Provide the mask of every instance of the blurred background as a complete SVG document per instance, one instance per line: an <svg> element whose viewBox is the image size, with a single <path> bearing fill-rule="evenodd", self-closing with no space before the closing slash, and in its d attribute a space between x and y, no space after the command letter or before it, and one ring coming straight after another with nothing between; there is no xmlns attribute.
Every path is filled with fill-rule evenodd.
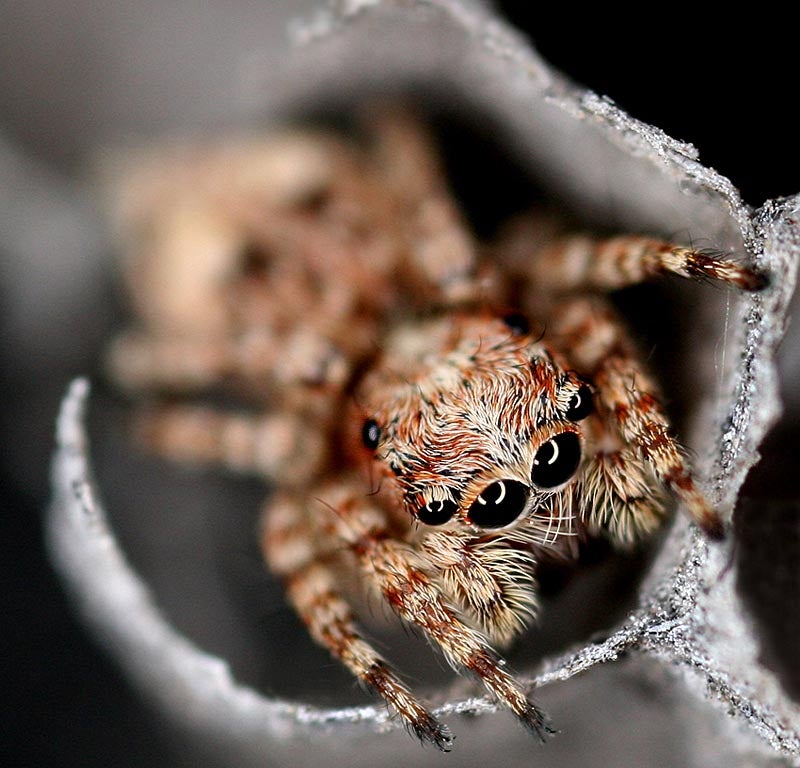
<svg viewBox="0 0 800 768"><path fill-rule="evenodd" d="M2 567L1 603L7 647L2 656L3 703L0 709L0 754L4 764L18 766L108 766L128 766L192 764L75 617L42 547L42 515L48 499L48 465L57 402L71 376L95 372L108 327L119 321L114 282L100 267L106 247L96 230L79 226L97 216L82 193L87 168L98 148L200 123L210 132L242 120L242 93L230 93L229 82L247 83L248 68L270 52L284 32L286 19L317 4L304 1L221 0L202 4L181 0L152 4L5 0L0 6L0 359L0 426L4 448L0 467ZM788 24L780 20L749 18L746 25L727 30L719 18L700 20L673 8L647 15L658 18L657 25L554 7L539 21L525 2L497 2L498 11L530 37L541 55L573 80L615 100L628 113L698 147L701 160L732 180L749 204L800 192L796 123L789 117L797 97L795 46ZM766 458L749 485L750 496L787 499L788 507L770 506L778 529L797 536L797 525L780 527L796 499L797 421L792 411L764 448ZM88 315L59 294L60 281L69 280L76 258L98 265L89 293L106 316ZM36 211L76 218L68 242L55 242ZM797 638L797 614L787 613L776 631ZM781 666L782 649L772 650L767 636L764 654ZM792 381L795 357L787 354L786 381ZM788 685L798 685L796 671L788 671ZM789 390L789 401L796 408L799 394ZM786 349L798 348L791 336Z"/></svg>

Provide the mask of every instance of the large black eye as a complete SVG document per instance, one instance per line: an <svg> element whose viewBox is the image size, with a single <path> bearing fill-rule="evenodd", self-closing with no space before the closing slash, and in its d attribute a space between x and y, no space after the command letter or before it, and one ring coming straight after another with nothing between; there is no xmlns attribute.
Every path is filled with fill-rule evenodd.
<svg viewBox="0 0 800 768"><path fill-rule="evenodd" d="M363 443L367 449L374 450L377 448L381 435L381 431L376 421L372 419L366 419L362 427L361 437Z"/></svg>
<svg viewBox="0 0 800 768"><path fill-rule="evenodd" d="M529 490L527 486L517 481L511 480L499 480L487 486L472 504L467 514L468 519L477 526L489 528L502 528L513 522L523 512L528 498Z"/></svg>
<svg viewBox="0 0 800 768"><path fill-rule="evenodd" d="M446 500L434 500L419 508L417 512L417 518L423 523L433 526L441 525L449 521L456 512L458 508L454 501L448 499Z"/></svg>
<svg viewBox="0 0 800 768"><path fill-rule="evenodd" d="M587 417L593 411L593 397L592 392L588 385L583 384L570 400L565 413L565 417L571 421L579 421Z"/></svg>
<svg viewBox="0 0 800 768"><path fill-rule="evenodd" d="M578 468L581 457L580 439L574 432L565 432L555 436L543 444L535 454L531 475L532 484L540 488L553 488L561 485L571 478Z"/></svg>

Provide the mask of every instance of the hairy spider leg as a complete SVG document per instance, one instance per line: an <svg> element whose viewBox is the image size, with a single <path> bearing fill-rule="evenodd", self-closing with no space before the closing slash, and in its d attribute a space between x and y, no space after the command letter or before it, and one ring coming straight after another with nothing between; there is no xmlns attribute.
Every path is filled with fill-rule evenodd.
<svg viewBox="0 0 800 768"><path fill-rule="evenodd" d="M276 480L284 484L308 482L320 470L328 456L325 430L319 425L309 428L307 415L288 411L261 415L227 412L212 407L175 404L142 409L137 416L136 430L140 440L152 451L170 460L191 464L219 465L234 471Z"/></svg>
<svg viewBox="0 0 800 768"><path fill-rule="evenodd" d="M546 717L539 708L528 699L521 685L504 669L504 663L488 645L481 634L464 623L447 603L420 557L409 543L390 536L386 513L358 492L342 484L321 489L320 497L325 499L324 515L316 518L318 530L299 532L310 559L301 566L296 558L293 571L281 559L281 539L285 539L286 527L274 522L276 516L271 510L266 520L265 555L272 568L286 579L290 600L323 646L327 648L390 703L414 732L437 744L441 737L438 731L431 732L431 716L414 701L411 707L405 705L409 695L404 686L400 688L389 678L383 678L379 686L370 679L372 661L379 658L371 648L361 661L350 656L349 641L342 642L323 625L312 629L320 620L318 607L292 588L292 581L305 571L319 566L319 560L308 546L307 540L338 541L355 556L361 573L401 619L421 628L442 651L451 666L471 671L499 701L508 706L526 727L541 739L552 732ZM381 659L381 669L388 669Z"/></svg>
<svg viewBox="0 0 800 768"><path fill-rule="evenodd" d="M284 385L341 387L348 376L350 367L342 351L327 338L310 330L278 334L265 326L251 332L224 337L152 336L138 332L128 333L116 338L107 361L112 377L128 390L139 391L158 389L173 392L202 391L228 381Z"/></svg>
<svg viewBox="0 0 800 768"><path fill-rule="evenodd" d="M504 664L480 633L468 626L448 603L437 586L426 562L409 542L394 537L390 534L388 513L370 502L360 491L348 489L345 484L323 489L323 496L337 512L329 515L334 535L346 544L356 556L362 573L374 589L380 593L400 618L423 629L430 639L441 649L449 663L456 669L465 669L476 675L486 688L512 711L526 727L542 739L551 731L546 717L539 708L528 699L521 685L504 669Z"/></svg>
<svg viewBox="0 0 800 768"><path fill-rule="evenodd" d="M713 281L750 291L764 288L765 278L751 269L711 253L646 236L623 235L605 239L579 235L560 237L550 245L532 253L529 264L530 278L536 291L556 293L587 291L609 291L640 283L664 274L673 274L689 279Z"/></svg>
<svg viewBox="0 0 800 768"><path fill-rule="evenodd" d="M671 489L684 504L690 517L712 538L720 538L723 534L722 520L699 489L684 456L684 450L672 435L669 422L657 394L657 389L625 328L608 302L598 297L575 299L564 303L554 317L552 331L561 349L568 350L570 360L579 372L590 377L594 383L600 403L609 423L632 449L608 458L598 470L597 478L611 479L632 468L641 477L641 467L637 467L635 457L643 459L661 482ZM655 521L642 524L643 530L648 530L656 525ZM660 516L659 507L655 506L652 512Z"/></svg>
<svg viewBox="0 0 800 768"><path fill-rule="evenodd" d="M269 501L265 510L262 544L265 559L273 573L285 582L287 598L307 627L314 640L348 668L360 681L383 698L420 740L431 742L444 752L452 750L453 738L447 726L440 723L397 676L383 657L363 638L349 604L338 587L337 566L341 568L341 544L337 537L338 518L329 510L325 510L334 520L312 522L308 504L320 504L314 500L301 502L295 497L282 493Z"/></svg>

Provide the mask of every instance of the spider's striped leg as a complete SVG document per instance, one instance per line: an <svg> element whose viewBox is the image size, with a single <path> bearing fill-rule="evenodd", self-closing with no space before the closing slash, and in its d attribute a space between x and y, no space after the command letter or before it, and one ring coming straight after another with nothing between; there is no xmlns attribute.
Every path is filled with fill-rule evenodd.
<svg viewBox="0 0 800 768"><path fill-rule="evenodd" d="M620 321L607 302L596 299L576 299L563 305L553 318L552 332L560 348L567 351L571 363L578 371L591 377L596 387L601 410L625 444L631 446L634 455L645 461L656 477L684 503L691 518L712 538L720 538L723 534L722 520L697 486L682 448L671 433L670 425L657 394L657 388ZM619 454L618 459L624 459L626 454Z"/></svg>
<svg viewBox="0 0 800 768"><path fill-rule="evenodd" d="M608 291L643 282L666 273L697 280L710 280L746 290L757 290L766 284L764 276L744 266L732 262L716 254L647 236L625 235L604 239L581 235L559 236L546 246L534 240L527 248L523 238L527 236L524 221L508 230L505 241L501 241L496 247L500 252L506 247L517 265L522 262L522 254L527 252L527 271L534 289L543 293L584 291L589 290Z"/></svg>
<svg viewBox="0 0 800 768"><path fill-rule="evenodd" d="M144 409L137 417L136 432L147 447L165 458L185 463L221 465L238 472L250 473L290 483L306 480L315 473L325 457L324 431L315 423L309 425L306 415L291 412L256 415L241 413L227 413L211 407L171 404Z"/></svg>
<svg viewBox="0 0 800 768"><path fill-rule="evenodd" d="M372 154L375 164L385 181L396 193L409 202L424 201L432 194L443 194L447 186L445 170L433 136L427 127L412 110L395 103L385 105L371 104L362 113L362 121L370 131L373 138Z"/></svg>
<svg viewBox="0 0 800 768"><path fill-rule="evenodd" d="M115 339L109 351L106 363L111 377L118 386L130 391L144 391L150 388L159 388L174 391L193 391L205 389L223 381L231 373L233 357L230 341L226 337L205 338L169 336L156 337L136 332L127 332Z"/></svg>
<svg viewBox="0 0 800 768"><path fill-rule="evenodd" d="M432 136L421 120L410 111L404 110L394 104L384 109L373 110L364 116L376 139L373 154L375 166L385 187L391 191L392 217L395 237L402 246L401 256L403 267L401 277L414 297L423 293L429 301L453 304L474 300L482 294L483 287L474 275L477 258L477 244L449 189L444 168Z"/></svg>
<svg viewBox="0 0 800 768"><path fill-rule="evenodd" d="M521 684L508 673L504 662L487 643L481 634L467 625L447 602L430 574L428 562L408 543L393 537L380 520L385 516L377 507L371 506L363 495L342 494L343 487L325 492L325 499L336 511L330 514L333 535L346 544L356 557L369 584L379 592L400 618L421 628L441 649L450 664L456 669L464 669L476 675L488 691L511 710L528 729L542 739L552 731L544 714L526 695Z"/></svg>
<svg viewBox="0 0 800 768"><path fill-rule="evenodd" d="M684 451L671 433L670 424L650 382L642 373L641 365L634 359L617 356L606 359L594 377L600 400L611 415L625 441L633 445L637 453L649 463L656 475L686 506L687 512L710 538L721 539L724 532L722 520L698 487L684 455Z"/></svg>
<svg viewBox="0 0 800 768"><path fill-rule="evenodd" d="M110 374L120 387L134 392L157 388L170 391L200 391L230 380L249 382L251 386L258 382L275 381L280 384L338 385L346 379L349 367L341 352L322 335L301 330L279 336L264 328L258 331L231 336L202 337L152 336L137 332L129 332L117 338L112 346L108 360Z"/></svg>
<svg viewBox="0 0 800 768"><path fill-rule="evenodd" d="M390 668L388 664L360 634L351 608L337 587L339 580L335 565L341 544L328 525L323 532L312 521L305 506L295 498L284 495L271 500L265 512L265 524L262 542L265 559L274 573L285 582L287 597L317 643L326 648L368 687L380 695L402 718L407 727L421 740L429 741L443 751L450 751L453 739L447 726L440 723L418 700Z"/></svg>

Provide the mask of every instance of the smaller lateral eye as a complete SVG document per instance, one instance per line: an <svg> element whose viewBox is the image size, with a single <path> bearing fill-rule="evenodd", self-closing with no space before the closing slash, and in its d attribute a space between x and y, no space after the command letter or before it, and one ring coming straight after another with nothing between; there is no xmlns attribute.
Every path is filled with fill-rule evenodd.
<svg viewBox="0 0 800 768"><path fill-rule="evenodd" d="M370 450L374 450L377 448L381 434L380 428L374 419L368 419L363 423L361 434L362 441L365 447Z"/></svg>
<svg viewBox="0 0 800 768"><path fill-rule="evenodd" d="M513 335L518 336L527 335L530 331L530 325L527 317L521 313L517 312L510 312L503 316L502 319L506 326L512 331Z"/></svg>
<svg viewBox="0 0 800 768"><path fill-rule="evenodd" d="M424 524L434 526L441 525L449 521L457 511L457 505L453 500L446 499L444 500L433 500L418 509L417 514L418 520Z"/></svg>
<svg viewBox="0 0 800 768"><path fill-rule="evenodd" d="M565 413L565 417L571 421L579 421L587 417L593 410L593 392L587 384L582 384L578 390L571 398L567 406Z"/></svg>

